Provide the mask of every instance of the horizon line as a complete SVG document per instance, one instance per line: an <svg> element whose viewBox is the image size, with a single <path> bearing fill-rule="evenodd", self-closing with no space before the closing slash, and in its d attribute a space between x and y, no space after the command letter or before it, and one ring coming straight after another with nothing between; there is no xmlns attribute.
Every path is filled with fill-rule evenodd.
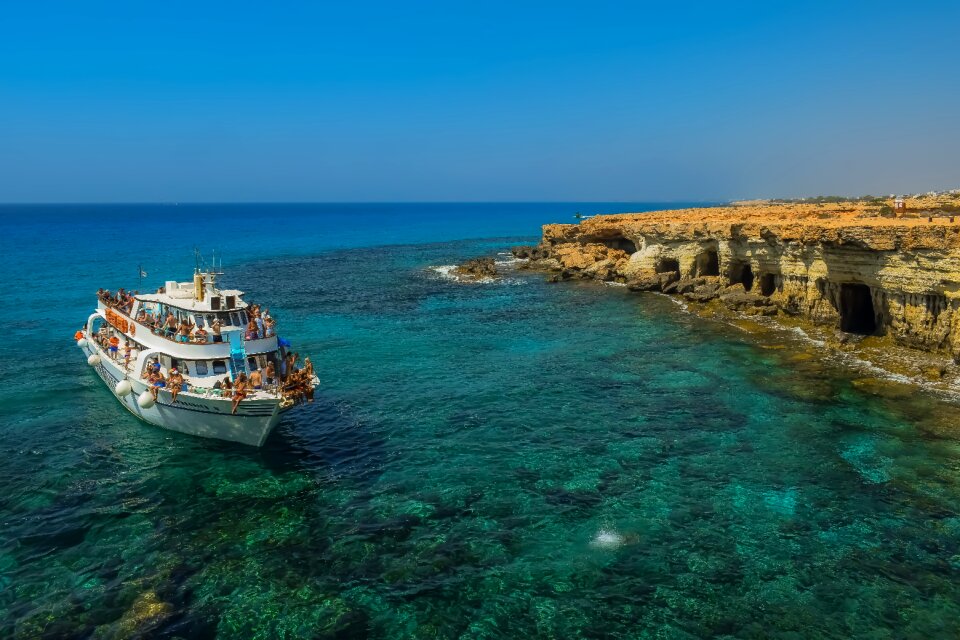
<svg viewBox="0 0 960 640"><path fill-rule="evenodd" d="M736 198L734 199L687 199L653 200L638 199L592 200L347 200L261 201L123 201L44 201L0 202L0 207L13 206L60 206L64 205L103 206L149 205L156 206L204 205L310 205L327 204L344 205L367 204L536 204L590 204L594 203L615 204L634 204L638 203L661 204L673 204L696 203L700 204L717 203L729 203L747 198Z"/></svg>

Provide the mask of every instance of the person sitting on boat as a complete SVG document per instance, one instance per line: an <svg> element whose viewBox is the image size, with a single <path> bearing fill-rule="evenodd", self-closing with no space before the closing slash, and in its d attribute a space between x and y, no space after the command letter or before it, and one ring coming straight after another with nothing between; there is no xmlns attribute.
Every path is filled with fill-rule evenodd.
<svg viewBox="0 0 960 640"><path fill-rule="evenodd" d="M233 403L232 405L231 414L236 414L239 403L246 397L248 389L248 381L245 373L241 373L238 377L235 385L234 386Z"/></svg>
<svg viewBox="0 0 960 640"><path fill-rule="evenodd" d="M215 318L211 325L211 329L213 336L213 343L220 343L224 341L221 335L221 330L222 324L219 318Z"/></svg>
<svg viewBox="0 0 960 640"><path fill-rule="evenodd" d="M171 393L171 403L175 403L178 395L181 390L184 383L184 380L183 376L177 368L172 368L168 379L167 380L167 385Z"/></svg>
<svg viewBox="0 0 960 640"><path fill-rule="evenodd" d="M158 394L160 389L166 386L166 381L160 370L160 364L156 363L150 373L148 374L147 383L155 402L158 400Z"/></svg>
<svg viewBox="0 0 960 640"><path fill-rule="evenodd" d="M136 317L136 322L143 324L148 324L148 315L145 309L141 309Z"/></svg>
<svg viewBox="0 0 960 640"><path fill-rule="evenodd" d="M208 341L208 333L202 326L197 328L194 334L195 341L199 344L206 344Z"/></svg>
<svg viewBox="0 0 960 640"><path fill-rule="evenodd" d="M251 387L255 390L259 390L263 388L263 376L260 370L255 370L250 373L249 379L249 383Z"/></svg>

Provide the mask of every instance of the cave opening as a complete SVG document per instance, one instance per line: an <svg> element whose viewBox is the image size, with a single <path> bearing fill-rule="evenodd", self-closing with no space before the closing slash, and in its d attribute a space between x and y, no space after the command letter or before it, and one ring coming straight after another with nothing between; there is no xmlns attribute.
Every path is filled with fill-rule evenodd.
<svg viewBox="0 0 960 640"><path fill-rule="evenodd" d="M716 249L708 249L697 255L695 261L695 276L719 276L719 257Z"/></svg>
<svg viewBox="0 0 960 640"><path fill-rule="evenodd" d="M634 242L622 236L609 239L603 241L603 244L609 248L621 250L625 252L629 255L636 253L637 248Z"/></svg>
<svg viewBox="0 0 960 640"><path fill-rule="evenodd" d="M845 332L866 335L870 335L876 332L876 315L870 289L866 284L852 283L842 283L840 287L839 311L840 315L840 329Z"/></svg>
<svg viewBox="0 0 960 640"><path fill-rule="evenodd" d="M771 273L763 273L760 277L760 284L759 282L761 296L771 296L776 290L776 286L775 275Z"/></svg>
<svg viewBox="0 0 960 640"><path fill-rule="evenodd" d="M750 264L745 262L735 262L730 265L728 276L731 285L741 283L746 291L750 291L754 283L754 275Z"/></svg>
<svg viewBox="0 0 960 640"><path fill-rule="evenodd" d="M678 260L671 258L662 258L655 264L655 273L663 273L680 272L680 266Z"/></svg>

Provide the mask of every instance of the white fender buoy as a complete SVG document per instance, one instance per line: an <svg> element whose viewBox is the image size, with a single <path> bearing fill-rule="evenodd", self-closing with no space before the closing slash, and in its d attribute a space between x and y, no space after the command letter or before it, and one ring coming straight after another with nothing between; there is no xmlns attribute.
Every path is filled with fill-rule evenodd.
<svg viewBox="0 0 960 640"><path fill-rule="evenodd" d="M116 384L115 389L116 394L120 397L124 397L128 395L132 392L132 384L127 380L125 379L120 381Z"/></svg>
<svg viewBox="0 0 960 640"><path fill-rule="evenodd" d="M87 340L83 338L79 338L76 343L78 347L82 348L86 346L87 344Z"/></svg>
<svg viewBox="0 0 960 640"><path fill-rule="evenodd" d="M138 396L137 402L140 407L144 409L148 409L155 405L155 401L152 395L149 390L146 390Z"/></svg>
<svg viewBox="0 0 960 640"><path fill-rule="evenodd" d="M100 356L97 354L92 354L87 358L88 365L92 366L96 366L100 364L101 360Z"/></svg>

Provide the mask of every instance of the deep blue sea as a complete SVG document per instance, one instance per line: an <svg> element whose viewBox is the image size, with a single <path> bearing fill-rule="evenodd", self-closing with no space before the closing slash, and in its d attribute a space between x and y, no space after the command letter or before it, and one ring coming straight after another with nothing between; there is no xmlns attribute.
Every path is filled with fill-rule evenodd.
<svg viewBox="0 0 960 640"><path fill-rule="evenodd" d="M859 373L828 362L798 337L764 342L732 327L690 315L669 298L593 283L546 284L542 275L510 270L501 282L461 285L436 268L537 240L543 222L573 222L573 214L659 209L651 203L551 203L536 204L0 206L4 338L0 363L0 638L696 638L956 638L960 633L960 440L944 435L960 423L958 408L920 392L875 394L858 382ZM194 438L143 425L121 408L84 361L71 338L94 306L96 288L136 288L138 266L148 273L143 289L192 275L195 249L223 260L224 282L269 305L284 337L315 362L322 382L316 404L288 413L263 450Z"/></svg>

